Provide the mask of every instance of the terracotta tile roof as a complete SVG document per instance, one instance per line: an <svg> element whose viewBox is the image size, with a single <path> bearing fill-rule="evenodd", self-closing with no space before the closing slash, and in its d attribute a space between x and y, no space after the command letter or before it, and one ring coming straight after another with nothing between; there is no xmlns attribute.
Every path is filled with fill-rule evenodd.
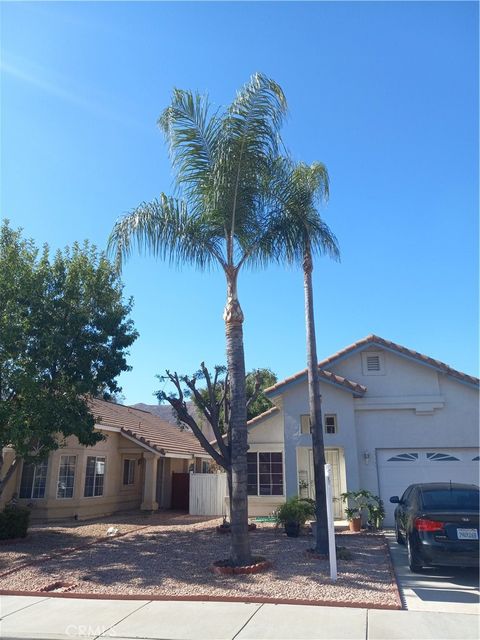
<svg viewBox="0 0 480 640"><path fill-rule="evenodd" d="M328 382L341 386L357 395L362 395L368 390L365 386L326 370L320 368L320 362L319 364L319 372L320 378ZM264 394L269 395L276 394L281 388L290 383L300 380L307 375L307 368L270 387L265 389Z"/></svg>
<svg viewBox="0 0 480 640"><path fill-rule="evenodd" d="M183 431L155 415L149 412L97 399L91 399L90 404L92 411L98 422L98 426L114 427L119 428L121 432L133 438L142 444L154 449L163 454L200 455L206 456L208 455L193 434L188 431Z"/></svg>
<svg viewBox="0 0 480 640"><path fill-rule="evenodd" d="M384 339L378 336L371 334L323 360L319 363L319 367L327 366L339 358L344 356L362 347L369 345L377 345L397 352L408 357L416 359L421 363L426 364L448 375L468 383L478 386L480 381L478 378L459 371L440 361L390 341Z"/></svg>
<svg viewBox="0 0 480 640"><path fill-rule="evenodd" d="M323 368L335 362L338 359L369 345L383 347L398 352L398 353L417 360L421 363L431 366L440 371L459 380L478 386L480 382L478 378L461 372L440 361L382 338L372 334L352 344L323 360L318 363L320 375L325 379L342 385L356 393L362 394L366 392L366 387L362 385L332 373ZM267 395L273 394L286 385L290 383L301 379L307 375L307 369L305 369L264 390Z"/></svg>

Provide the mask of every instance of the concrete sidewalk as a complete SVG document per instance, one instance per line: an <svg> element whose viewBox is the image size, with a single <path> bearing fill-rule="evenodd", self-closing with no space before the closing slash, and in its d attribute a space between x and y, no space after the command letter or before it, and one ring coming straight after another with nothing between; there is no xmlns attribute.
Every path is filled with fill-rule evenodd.
<svg viewBox="0 0 480 640"><path fill-rule="evenodd" d="M189 602L134 600L105 600L15 596L0 596L0 637L4 640L68 640L75 639L94 640L98 638L165 640L272 640L387 640L476 640L479 636L479 619L477 615L411 611L387 611L332 607L214 602Z"/></svg>

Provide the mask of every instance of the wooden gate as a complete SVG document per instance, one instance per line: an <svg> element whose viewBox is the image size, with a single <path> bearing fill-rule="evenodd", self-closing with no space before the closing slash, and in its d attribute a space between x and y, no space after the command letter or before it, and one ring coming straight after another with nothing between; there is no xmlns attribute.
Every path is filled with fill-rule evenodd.
<svg viewBox="0 0 480 640"><path fill-rule="evenodd" d="M173 510L186 511L188 512L189 508L189 495L190 473L178 473L172 472L172 488L171 507Z"/></svg>
<svg viewBox="0 0 480 640"><path fill-rule="evenodd" d="M224 472L219 474L190 474L190 488L189 511L190 515L204 515L221 516L225 515L227 490L227 476Z"/></svg>

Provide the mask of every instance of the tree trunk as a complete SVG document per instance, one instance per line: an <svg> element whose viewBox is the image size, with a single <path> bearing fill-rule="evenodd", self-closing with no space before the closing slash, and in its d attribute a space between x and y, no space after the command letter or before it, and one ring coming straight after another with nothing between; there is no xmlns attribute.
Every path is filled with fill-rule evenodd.
<svg viewBox="0 0 480 640"><path fill-rule="evenodd" d="M231 523L232 513L232 470L230 466L226 471L227 475L227 480L229 499L229 505L230 521Z"/></svg>
<svg viewBox="0 0 480 640"><path fill-rule="evenodd" d="M313 289L312 280L313 262L310 247L308 244L304 253L304 288L307 349L308 388L313 455L316 510L316 542L315 551L320 554L328 555L329 551L328 544L328 531L325 478L325 457L323 433L320 386L316 345L315 326L313 304Z"/></svg>
<svg viewBox="0 0 480 640"><path fill-rule="evenodd" d="M252 563L248 526L247 464L247 453L248 449L246 415L246 396L244 350L243 345L243 313L237 298L236 283L237 273L233 268L227 270L227 303L225 308L224 317L226 330L226 339L227 361L231 401L230 414L231 440L231 497L230 501L231 509L231 551L233 563L238 566L247 565Z"/></svg>

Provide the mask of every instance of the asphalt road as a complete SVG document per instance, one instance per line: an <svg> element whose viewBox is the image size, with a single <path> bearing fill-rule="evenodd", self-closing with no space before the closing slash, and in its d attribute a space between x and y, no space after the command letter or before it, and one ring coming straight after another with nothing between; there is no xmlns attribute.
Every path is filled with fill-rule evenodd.
<svg viewBox="0 0 480 640"><path fill-rule="evenodd" d="M407 610L414 611L420 611L462 613L478 614L480 611L479 568L468 569L460 568L433 568L425 569L419 574L413 573L408 569L406 547L396 543L393 531L386 533L391 553L403 603Z"/></svg>

